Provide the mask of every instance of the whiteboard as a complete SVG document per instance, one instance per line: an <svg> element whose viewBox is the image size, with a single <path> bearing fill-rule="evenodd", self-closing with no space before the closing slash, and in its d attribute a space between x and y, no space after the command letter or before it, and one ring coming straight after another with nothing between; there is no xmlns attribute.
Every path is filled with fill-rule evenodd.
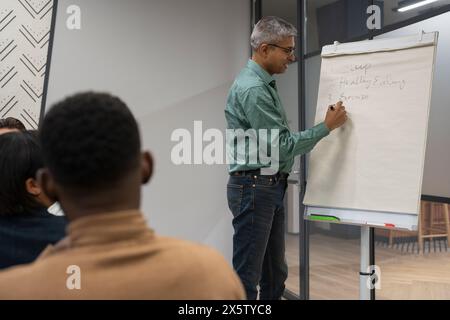
<svg viewBox="0 0 450 320"><path fill-rule="evenodd" d="M306 218L312 218L315 214L336 217L335 222L416 230L420 208L420 201L433 73L438 33L432 32L398 38L371 40L325 46L322 50L322 61L315 124L322 122L329 105L341 99L347 110L349 119L344 126L333 131L316 146L311 153L309 172L304 200Z"/></svg>

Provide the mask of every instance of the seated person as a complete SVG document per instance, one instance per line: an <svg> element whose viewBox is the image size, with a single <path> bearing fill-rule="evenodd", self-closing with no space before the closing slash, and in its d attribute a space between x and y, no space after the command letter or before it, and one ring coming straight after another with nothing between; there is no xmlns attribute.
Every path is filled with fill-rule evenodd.
<svg viewBox="0 0 450 320"><path fill-rule="evenodd" d="M56 217L47 212L46 208L52 204L42 191L35 179L35 175L38 169L44 166L41 150L36 137L31 133L11 132L0 135L0 171L1 175L0 192L0 269L19 264L24 264L34 261L47 245L53 244L65 236L66 219L62 217Z"/></svg>
<svg viewBox="0 0 450 320"><path fill-rule="evenodd" d="M244 299L245 294L239 279L225 259L214 250L203 245L161 236L148 227L143 214L140 210L141 195L141 184L149 182L154 165L149 152L140 153L141 145L137 123L127 106L119 99L106 94L84 93L70 97L51 108L44 118L39 135L42 146L46 168L39 170L38 178L47 195L54 201L58 200L69 222L67 237L53 247L48 248L33 264L15 267L0 273L0 299Z"/></svg>
<svg viewBox="0 0 450 320"><path fill-rule="evenodd" d="M26 129L22 122L17 119L10 117L4 119L0 119L0 135L8 132L21 131L25 131Z"/></svg>

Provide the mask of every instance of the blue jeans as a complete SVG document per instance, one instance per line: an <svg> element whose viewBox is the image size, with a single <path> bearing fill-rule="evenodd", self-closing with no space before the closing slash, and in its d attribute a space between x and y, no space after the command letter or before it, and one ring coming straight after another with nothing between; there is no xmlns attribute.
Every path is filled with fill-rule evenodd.
<svg viewBox="0 0 450 320"><path fill-rule="evenodd" d="M260 300L272 300L281 299L284 290L288 272L285 256L285 217L283 201L287 185L287 177L271 176L266 176L255 174L238 176L230 176L227 188L228 205L233 215L234 234L233 239L233 265L245 288L248 300L253 300L257 298L257 286L260 285Z"/></svg>

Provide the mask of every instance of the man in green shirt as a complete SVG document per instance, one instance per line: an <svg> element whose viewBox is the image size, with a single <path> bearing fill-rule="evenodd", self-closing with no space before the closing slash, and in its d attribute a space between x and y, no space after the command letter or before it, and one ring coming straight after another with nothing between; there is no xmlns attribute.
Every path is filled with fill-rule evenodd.
<svg viewBox="0 0 450 320"><path fill-rule="evenodd" d="M329 107L324 121L310 129L300 132L290 132L285 112L279 97L273 75L285 72L289 64L295 61L294 57L296 29L293 25L277 17L265 17L256 24L251 36L252 57L233 83L228 96L225 111L228 131L240 131L251 132L241 139L236 134L231 140L227 131L227 150L230 176L227 188L228 205L233 215L234 234L233 239L233 265L245 287L248 299L256 299L258 295L257 286L260 286L260 299L280 299L284 291L287 274L287 265L285 260L284 221L284 211L283 200L287 185L287 177L292 168L295 156L304 154L312 150L314 146L332 130L344 124L347 118L345 108L341 102ZM270 164L262 160L262 154L267 157L267 142L277 148L271 148ZM240 155L236 143L244 142L244 156ZM254 158L255 152L251 146L257 146L258 157ZM278 170L272 173L266 169L274 169ZM258 141L252 144L252 136Z"/></svg>

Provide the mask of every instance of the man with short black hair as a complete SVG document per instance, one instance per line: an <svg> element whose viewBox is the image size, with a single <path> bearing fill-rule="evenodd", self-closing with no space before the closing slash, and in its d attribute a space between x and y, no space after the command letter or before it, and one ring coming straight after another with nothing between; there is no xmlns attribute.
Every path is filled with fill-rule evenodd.
<svg viewBox="0 0 450 320"><path fill-rule="evenodd" d="M84 93L70 97L54 106L45 116L39 134L42 146L46 168L39 171L38 179L49 197L59 201L70 223L67 229L68 236L52 248L48 248L33 264L14 268L0 274L0 299L243 299L245 295L238 277L220 254L208 247L170 238L160 237L147 227L143 214L139 211L141 184L149 181L153 170L153 159L147 151L142 154L137 123L127 106L119 99L108 94Z"/></svg>

